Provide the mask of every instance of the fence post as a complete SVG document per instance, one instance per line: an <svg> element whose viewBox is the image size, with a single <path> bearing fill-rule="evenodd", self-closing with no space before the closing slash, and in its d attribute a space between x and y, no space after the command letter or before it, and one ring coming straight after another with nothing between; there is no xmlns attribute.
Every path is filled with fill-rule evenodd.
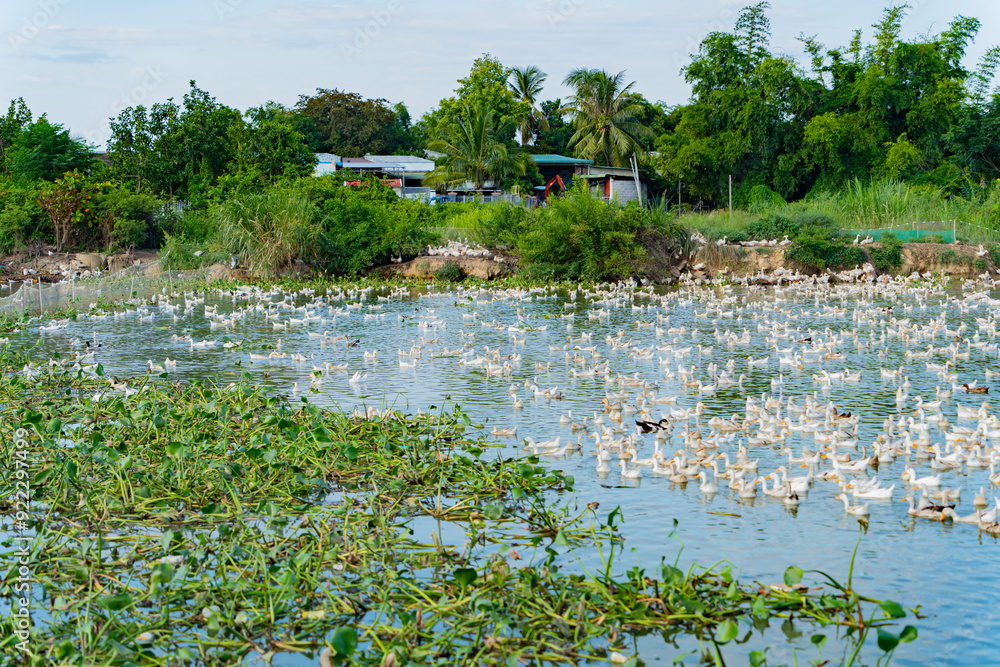
<svg viewBox="0 0 1000 667"><path fill-rule="evenodd" d="M953 219L953 242L954 244L958 244L957 232L957 223L956 219Z"/></svg>
<svg viewBox="0 0 1000 667"><path fill-rule="evenodd" d="M39 316L41 317L44 313L44 302L43 298L42 285L40 277L38 278L39 296L39 310L40 308Z"/></svg>

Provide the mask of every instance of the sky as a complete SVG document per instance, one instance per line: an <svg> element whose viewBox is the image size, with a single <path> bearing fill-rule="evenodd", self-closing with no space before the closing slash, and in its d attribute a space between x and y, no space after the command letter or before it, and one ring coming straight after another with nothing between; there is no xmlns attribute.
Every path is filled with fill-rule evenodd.
<svg viewBox="0 0 1000 667"><path fill-rule="evenodd" d="M680 71L709 31L731 31L739 11L749 0L703 0L696 3L667 0L515 0L511 1L319 0L0 0L0 105L22 96L31 110L69 128L72 135L102 148L109 135L108 120L128 106L182 99L192 80L222 103L244 110L272 100L289 106L319 88L333 88L406 104L415 119L451 94L476 57L488 52L508 66L537 65L549 75L542 100L566 96L561 81L572 68L589 67L625 72L645 98L673 105L686 102L691 92ZM869 40L885 4L863 0L798 2L771 0L772 51L792 56L807 65L797 35L814 35L829 47L844 46L859 27ZM978 18L983 24L977 40L968 51L966 66L973 67L994 38L1000 43L1000 3L990 0L913 0L901 32L905 39L941 32L957 14Z"/></svg>

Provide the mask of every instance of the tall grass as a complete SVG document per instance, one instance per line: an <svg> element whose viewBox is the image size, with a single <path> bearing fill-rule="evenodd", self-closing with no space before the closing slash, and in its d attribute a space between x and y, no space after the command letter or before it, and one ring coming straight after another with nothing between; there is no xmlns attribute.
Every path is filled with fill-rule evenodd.
<svg viewBox="0 0 1000 667"><path fill-rule="evenodd" d="M974 197L949 196L937 189L895 181L865 182L855 179L839 191L815 193L803 200L785 204L778 203L754 212L734 211L732 216L722 211L705 214L686 214L679 220L688 227L700 229L707 236L720 239L728 232L742 229L750 222L770 213L792 218L808 213L829 215L844 230L899 229L919 229L932 232L936 230L951 231L953 222L961 241L971 243L1000 239L1000 185L986 186Z"/></svg>
<svg viewBox="0 0 1000 667"><path fill-rule="evenodd" d="M315 244L319 229L315 223L316 209L303 194L282 188L271 188L265 192L227 201L215 211L221 237L229 250L244 260L255 274L270 277L282 269L291 265L294 260L308 257Z"/></svg>

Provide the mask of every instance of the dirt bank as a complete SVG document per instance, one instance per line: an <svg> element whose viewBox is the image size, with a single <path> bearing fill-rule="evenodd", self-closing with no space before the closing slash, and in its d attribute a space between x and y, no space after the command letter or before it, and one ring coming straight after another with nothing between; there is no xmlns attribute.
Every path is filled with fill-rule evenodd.
<svg viewBox="0 0 1000 667"><path fill-rule="evenodd" d="M440 270L446 266L456 266L461 272L463 277L470 276L483 279L491 279L506 276L513 272L512 261L508 258L501 263L491 259L485 259L462 257L421 256L404 263L384 266L377 269L377 274L387 277L394 275L402 277L425 279L434 278Z"/></svg>
<svg viewBox="0 0 1000 667"><path fill-rule="evenodd" d="M112 273L129 266L147 264L157 261L156 251L139 251L109 254L89 253L56 252L50 247L36 245L7 255L0 257L0 281L19 281L29 277L33 280L39 280L44 283L56 283L74 274L86 276L96 271L104 273Z"/></svg>
<svg viewBox="0 0 1000 667"><path fill-rule="evenodd" d="M997 273L997 268L989 254L978 256L976 247L960 244L909 243L902 246L902 265L891 273L897 275L909 275L914 272L939 274L943 271L947 275L960 278L973 278L986 272ZM703 265L699 272L704 278L726 273L741 275L762 271L770 273L779 268L808 275L820 273L815 268L804 266L786 259L786 247L747 248L739 246L717 246L710 244L702 247L692 261L682 269L690 271L699 264ZM861 248L865 250L879 246L875 244Z"/></svg>

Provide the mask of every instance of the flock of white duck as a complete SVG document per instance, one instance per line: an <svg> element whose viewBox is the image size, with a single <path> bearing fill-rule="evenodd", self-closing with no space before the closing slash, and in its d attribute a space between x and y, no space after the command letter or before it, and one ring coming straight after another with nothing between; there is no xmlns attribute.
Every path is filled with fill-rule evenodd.
<svg viewBox="0 0 1000 667"><path fill-rule="evenodd" d="M711 494L729 492L740 503L764 496L792 507L806 502L818 487L828 487L845 512L865 522L871 513L889 510L881 501L902 500L913 517L967 523L986 533L1000 535L1000 504L991 487L1000 484L1000 422L988 402L965 394L986 394L988 381L998 375L997 316L1000 304L982 281L955 285L914 277L830 286L816 279L779 286L690 285L665 292L630 282L560 292L554 288L490 289L484 286L421 290L404 287L288 291L253 287L161 296L111 313L93 311L76 320L85 327L123 318L142 325L171 324L183 330L172 335L173 355L230 354L245 368L287 363L304 373L290 393L339 391L384 382L398 372L418 381L423 375L472 374L509 389L511 419L529 403L566 433L544 440L523 437L524 450L539 456L593 455L597 473L634 481L652 475ZM49 320L36 328L55 345L61 335L74 351L48 363L92 369L110 333L69 340L69 320ZM862 438L862 416L830 401L831 394L865 384L870 436ZM146 361L149 373L178 373L178 360ZM962 513L962 480L974 480L972 509ZM912 374L926 387L937 384L933 396L910 395ZM413 338L403 347L386 352L367 342ZM706 404L734 406L737 399L743 411L716 415ZM565 399L590 406L582 416L562 407ZM518 426L492 429L496 437L517 437ZM108 391L135 391L127 382L115 380ZM193 331L218 330L217 339L198 339ZM847 367L866 359L865 371ZM41 372L29 364L25 376Z"/></svg>

